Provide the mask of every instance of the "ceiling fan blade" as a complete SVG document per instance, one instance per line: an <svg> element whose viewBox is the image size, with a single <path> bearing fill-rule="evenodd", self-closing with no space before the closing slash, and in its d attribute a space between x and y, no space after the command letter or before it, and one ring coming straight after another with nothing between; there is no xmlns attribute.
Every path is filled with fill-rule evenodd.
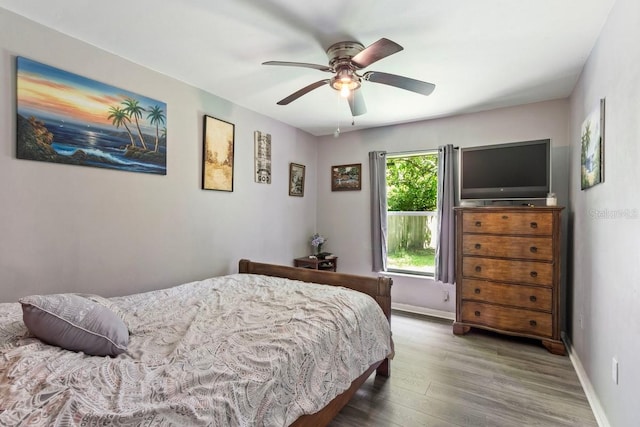
<svg viewBox="0 0 640 427"><path fill-rule="evenodd" d="M359 116L365 114L367 111L366 105L361 89L356 90L352 91L347 99L353 116Z"/></svg>
<svg viewBox="0 0 640 427"><path fill-rule="evenodd" d="M381 72L371 71L364 74L362 78L369 81L396 87L417 93L424 95L430 95L435 88L434 84L397 75Z"/></svg>
<svg viewBox="0 0 640 427"><path fill-rule="evenodd" d="M396 43L386 38L381 38L381 39L367 47L352 58L352 63L361 69L365 68L379 60L403 50L403 47Z"/></svg>
<svg viewBox="0 0 640 427"><path fill-rule="evenodd" d="M311 84L297 91L285 98L276 103L279 105L286 105L311 91L329 83L331 79L325 79Z"/></svg>
<svg viewBox="0 0 640 427"><path fill-rule="evenodd" d="M268 61L261 64L264 65L289 66L300 67L310 68L328 72L335 72L331 67L324 65L315 64L307 63L294 62L278 61Z"/></svg>

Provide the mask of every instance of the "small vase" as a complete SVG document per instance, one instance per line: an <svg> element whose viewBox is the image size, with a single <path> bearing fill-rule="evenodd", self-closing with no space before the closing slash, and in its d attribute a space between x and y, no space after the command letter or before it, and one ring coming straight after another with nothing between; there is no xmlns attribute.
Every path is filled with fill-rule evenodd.
<svg viewBox="0 0 640 427"><path fill-rule="evenodd" d="M322 253L322 244L319 244L316 248L316 254L318 254Z"/></svg>

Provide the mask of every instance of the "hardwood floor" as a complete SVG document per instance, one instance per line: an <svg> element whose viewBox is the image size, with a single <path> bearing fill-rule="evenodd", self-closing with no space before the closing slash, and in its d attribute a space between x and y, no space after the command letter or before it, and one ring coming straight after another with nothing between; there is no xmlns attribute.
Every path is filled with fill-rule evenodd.
<svg viewBox="0 0 640 427"><path fill-rule="evenodd" d="M330 427L357 426L405 427L420 426L546 426L598 426L569 358L551 354L537 341L503 336L475 329L465 336L453 336L451 321L393 312L392 325L396 354L391 364L391 377L386 379L371 375L351 401L331 423Z"/></svg>

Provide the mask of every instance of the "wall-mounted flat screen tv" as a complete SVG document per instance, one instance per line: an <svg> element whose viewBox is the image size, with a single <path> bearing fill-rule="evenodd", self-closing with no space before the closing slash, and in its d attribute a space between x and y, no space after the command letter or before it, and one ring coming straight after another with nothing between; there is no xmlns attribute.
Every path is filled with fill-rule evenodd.
<svg viewBox="0 0 640 427"><path fill-rule="evenodd" d="M460 158L460 199L529 199L544 198L550 190L550 139L462 148Z"/></svg>

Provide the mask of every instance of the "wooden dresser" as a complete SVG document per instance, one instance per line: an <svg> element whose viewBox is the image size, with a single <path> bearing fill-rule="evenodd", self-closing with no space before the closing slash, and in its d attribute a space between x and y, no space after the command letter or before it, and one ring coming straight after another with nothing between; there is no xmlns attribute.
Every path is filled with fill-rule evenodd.
<svg viewBox="0 0 640 427"><path fill-rule="evenodd" d="M453 326L453 334L465 334L473 327L483 328L507 334L541 339L544 346L552 353L565 355L565 348L560 335L560 217L563 207L465 207L455 208L456 222L456 320Z"/></svg>

